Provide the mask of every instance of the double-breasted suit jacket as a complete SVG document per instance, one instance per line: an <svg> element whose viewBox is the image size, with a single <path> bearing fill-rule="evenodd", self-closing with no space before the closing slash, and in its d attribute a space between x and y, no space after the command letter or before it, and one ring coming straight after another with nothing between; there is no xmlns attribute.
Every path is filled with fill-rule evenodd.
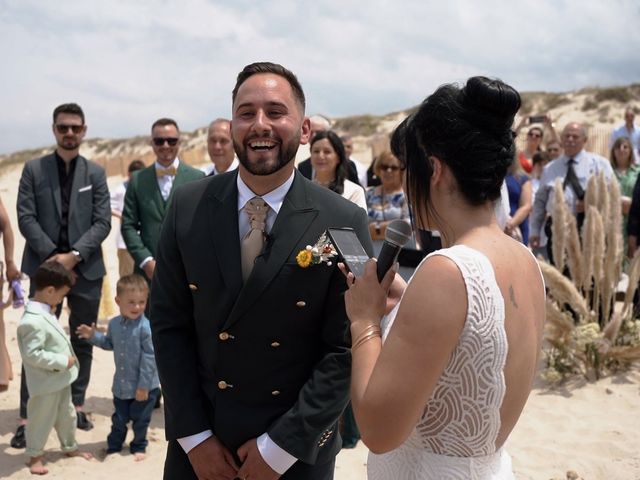
<svg viewBox="0 0 640 480"><path fill-rule="evenodd" d="M368 252L372 251L365 211L334 193L310 182L297 172L269 234L264 252L257 259L250 277L242 284L238 213L237 171L208 178L177 191L165 221L159 246L151 299L151 323L158 367L165 397L166 434L170 442L164 478L177 478L188 459L174 440L209 430L234 453L245 442L266 432L275 443L300 460L281 478L292 479L313 478L313 467L332 461L341 447L336 422L348 401L350 377L350 341L343 297L347 285L337 266L324 263L302 268L296 263L296 255L308 245L313 245L328 227L353 227Z"/></svg>
<svg viewBox="0 0 640 480"><path fill-rule="evenodd" d="M128 250L134 260L136 271L140 273L140 263L148 257L155 257L162 224L168 207L171 202L175 189L181 185L204 177L204 173L180 161L173 183L171 192L166 202L162 196L158 183L155 166L154 164L134 173L127 187L121 223L121 232Z"/></svg>
<svg viewBox="0 0 640 480"><path fill-rule="evenodd" d="M57 163L54 153L43 157L26 162L21 177L17 202L18 227L25 238L25 246L21 268L27 275L32 276L41 263L57 251L62 221L61 191ZM69 203L68 222L68 237L70 247L80 253L83 260L76 268L79 274L91 281L101 279L106 272L103 260L101 245L109 233L111 226L110 198L104 168L78 155L76 162Z"/></svg>

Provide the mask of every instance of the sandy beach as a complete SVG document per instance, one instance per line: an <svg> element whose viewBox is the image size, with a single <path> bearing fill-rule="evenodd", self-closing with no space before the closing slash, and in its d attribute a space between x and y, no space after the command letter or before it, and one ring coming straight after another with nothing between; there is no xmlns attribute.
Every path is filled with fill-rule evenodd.
<svg viewBox="0 0 640 480"><path fill-rule="evenodd" d="M594 382L577 379L559 388L550 389L541 382L537 382L519 422L505 446L512 457L517 480L566 479L568 471L573 471L586 480L640 480L640 370L636 370ZM90 478L94 480L121 478L141 480L161 478L165 449L163 411L155 410L149 432L148 459L136 463L128 452L90 461L77 458L66 458L59 452L57 440L53 432L49 439L46 455L50 472L46 478L67 479ZM0 479L33 479L25 465L24 450L11 449L9 442L18 423L20 357L16 341L16 326L22 311L10 308L4 312L9 352L13 363L14 379L6 393L0 393ZM78 431L77 438L81 448L97 455L105 447L112 410L111 384L114 367L112 353L95 348L92 374L85 407L96 427L91 432ZM0 173L0 195L11 217L16 239L15 262L20 263L24 242L17 228L15 205L21 166ZM335 479L340 480L366 480L367 448L360 442L356 449L344 450L338 455ZM114 293L117 277L117 261L114 234L119 225L114 221L112 232L103 245L111 289ZM112 189L122 181L122 177L110 177L109 185ZM66 325L64 313L61 322Z"/></svg>

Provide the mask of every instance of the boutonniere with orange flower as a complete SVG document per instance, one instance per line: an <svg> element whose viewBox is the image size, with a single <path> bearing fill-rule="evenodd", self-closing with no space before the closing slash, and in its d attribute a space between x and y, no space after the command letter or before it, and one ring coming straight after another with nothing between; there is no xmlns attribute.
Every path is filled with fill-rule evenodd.
<svg viewBox="0 0 640 480"><path fill-rule="evenodd" d="M314 246L308 245L296 255L296 260L298 265L302 268L306 268L311 265L315 265L325 263L329 266L333 265L331 259L337 255L337 252L327 237L326 231L320 237Z"/></svg>

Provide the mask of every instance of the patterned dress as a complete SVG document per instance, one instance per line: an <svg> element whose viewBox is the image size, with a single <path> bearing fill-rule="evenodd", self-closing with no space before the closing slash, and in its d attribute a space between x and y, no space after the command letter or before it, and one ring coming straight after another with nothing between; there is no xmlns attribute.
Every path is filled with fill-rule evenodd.
<svg viewBox="0 0 640 480"><path fill-rule="evenodd" d="M442 255L451 259L459 268L466 286L468 306L466 321L457 344L445 369L424 409L422 416L406 441L399 448L384 454L368 454L368 480L514 480L510 457L503 448L496 450L495 444L500 428L500 410L505 392L504 368L508 351L507 339L504 326L505 312L504 301L489 260L479 252L461 244L447 249L442 249L427 256ZM383 342L392 327L399 305L382 322Z"/></svg>

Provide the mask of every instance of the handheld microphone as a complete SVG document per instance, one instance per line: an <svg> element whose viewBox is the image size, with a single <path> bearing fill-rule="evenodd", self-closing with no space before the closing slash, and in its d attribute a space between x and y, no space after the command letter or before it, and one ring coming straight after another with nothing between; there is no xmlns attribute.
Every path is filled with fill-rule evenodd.
<svg viewBox="0 0 640 480"><path fill-rule="evenodd" d="M377 260L377 277L381 282L387 272L397 260L399 253L402 248L410 239L412 235L411 226L405 221L399 219L390 222L386 229L385 238Z"/></svg>

